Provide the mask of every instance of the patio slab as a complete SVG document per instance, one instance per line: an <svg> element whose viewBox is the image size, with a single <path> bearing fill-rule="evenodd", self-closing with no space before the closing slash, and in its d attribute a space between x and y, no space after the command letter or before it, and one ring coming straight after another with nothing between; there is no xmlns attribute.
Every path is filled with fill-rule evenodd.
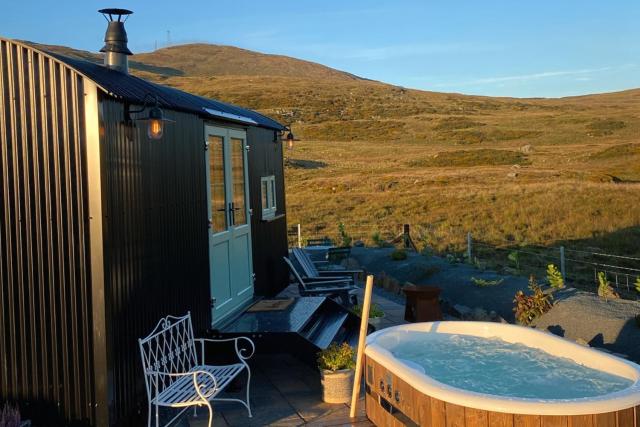
<svg viewBox="0 0 640 427"><path fill-rule="evenodd" d="M251 393L253 417L249 418L246 410L242 405L235 403L214 403L215 414L214 426L300 426L304 425L327 426L374 426L366 419L363 396L359 401L357 418L349 419L349 404L329 404L322 402L319 372L315 370L287 354L257 355L252 364L252 389ZM180 426L203 427L207 425L207 409L199 409L196 418L192 415ZM232 397L231 393L223 397Z"/></svg>
<svg viewBox="0 0 640 427"><path fill-rule="evenodd" d="M322 402L321 393L320 374L316 369L300 361L290 354L257 355L252 361L251 401L253 418L248 418L246 409L242 405L235 403L214 403L215 416L214 426L300 426L304 425L317 426L348 426L363 427L374 425L366 418L363 392L358 405L357 417L352 420L349 416L349 404L329 404ZM404 307L374 291L372 302L378 304L386 311L381 327L386 327L404 323ZM197 417L191 416L179 426L183 427L205 427L207 423L207 410L199 409ZM299 296L296 285L292 285L279 294L280 298ZM363 290L359 289L359 301L363 301ZM243 390L233 396L241 397Z"/></svg>

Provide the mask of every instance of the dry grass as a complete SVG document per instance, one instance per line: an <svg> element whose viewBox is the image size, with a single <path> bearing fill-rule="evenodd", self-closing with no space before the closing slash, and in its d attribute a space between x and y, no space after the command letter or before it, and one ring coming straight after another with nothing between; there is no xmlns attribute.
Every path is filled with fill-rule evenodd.
<svg viewBox="0 0 640 427"><path fill-rule="evenodd" d="M640 180L637 157L630 156L628 145L621 146L618 139L601 140L590 144L570 144L558 146L552 138L552 143L537 142L526 156L501 144L475 150L452 150L448 144L424 144L413 142L344 142L300 141L286 157L300 161L321 162L324 166L316 169L287 168L288 223L302 223L305 236L337 235L337 223L344 222L348 233L372 243L373 233L399 232L399 224L408 223L414 226L421 242L442 251L462 249L467 230L486 242L501 246L512 244L564 245L593 248L616 253L640 255L638 240L640 185L628 181Z"/></svg>
<svg viewBox="0 0 640 427"><path fill-rule="evenodd" d="M510 242L546 245L563 243L626 254L640 255L637 230L640 225L640 143L640 90L555 100L495 98L417 91L362 79L312 63L221 46L189 45L133 56L133 73L191 92L256 109L292 126L296 136L302 139L286 156L288 223L302 223L305 236L337 235L337 224L343 222L354 237L369 239L377 231L398 231L399 224L410 223L418 230L422 241L440 250L460 248L467 230L493 244L504 245ZM51 48L75 56L95 58L87 53L61 48Z"/></svg>

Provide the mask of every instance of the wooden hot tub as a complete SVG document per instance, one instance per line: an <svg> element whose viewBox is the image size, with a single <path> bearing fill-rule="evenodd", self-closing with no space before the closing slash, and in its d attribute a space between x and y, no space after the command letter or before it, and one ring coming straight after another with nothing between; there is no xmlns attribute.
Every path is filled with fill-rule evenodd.
<svg viewBox="0 0 640 427"><path fill-rule="evenodd" d="M540 427L551 426L574 427L640 427L640 366L601 352L587 348L537 330L504 324L476 322L433 322L398 326L379 331L369 336L365 353L366 411L368 418L378 426L472 427ZM431 333L444 333L490 337L498 337L508 342L516 342L542 349L552 354L570 358L581 364L618 375L634 381L632 386L624 390L593 398L550 400L513 398L481 394L455 388L438 382L393 356L384 346L394 338L392 334L401 334L406 331L425 331Z"/></svg>

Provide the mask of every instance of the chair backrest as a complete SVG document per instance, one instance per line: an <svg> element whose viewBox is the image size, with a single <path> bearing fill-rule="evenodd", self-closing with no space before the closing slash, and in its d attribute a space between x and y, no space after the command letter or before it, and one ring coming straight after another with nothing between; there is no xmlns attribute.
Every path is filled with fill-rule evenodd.
<svg viewBox="0 0 640 427"><path fill-rule="evenodd" d="M301 266L304 272L307 277L318 277L319 273L312 260L311 260L306 252L300 248L293 248L291 252Z"/></svg>
<svg viewBox="0 0 640 427"><path fill-rule="evenodd" d="M153 399L156 389L160 393L178 379L177 377L151 375L150 372L176 373L188 372L198 364L190 312L185 315L181 317L169 316L161 319L153 330L147 337L139 339L141 357L148 397Z"/></svg>
<svg viewBox="0 0 640 427"><path fill-rule="evenodd" d="M283 257L283 259L288 266L299 286L299 289L307 291L306 283L305 285L303 278L300 275L298 271L293 264L289 258L285 257Z"/></svg>
<svg viewBox="0 0 640 427"><path fill-rule="evenodd" d="M335 247L333 248L329 248L327 254L327 260L334 263L339 262L349 257L351 252L351 247Z"/></svg>

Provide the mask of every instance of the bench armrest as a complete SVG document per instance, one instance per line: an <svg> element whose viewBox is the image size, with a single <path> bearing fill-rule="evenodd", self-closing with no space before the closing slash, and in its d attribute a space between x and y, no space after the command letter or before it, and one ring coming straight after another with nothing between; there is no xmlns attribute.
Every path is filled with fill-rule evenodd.
<svg viewBox="0 0 640 427"><path fill-rule="evenodd" d="M217 343L230 342L234 341L234 346L236 354L241 362L246 365L245 361L253 356L255 352L255 345L252 340L247 337L239 336L241 337L228 338L220 339L198 338L193 339L196 342L200 342L201 350L202 364L204 364L204 360L205 356L204 346L205 342ZM247 344L248 342L249 346L245 347L238 345L241 340Z"/></svg>
<svg viewBox="0 0 640 427"><path fill-rule="evenodd" d="M144 374L158 377L162 376L171 377L181 377L192 376L193 384L197 394L205 402L207 402L209 398L215 394L218 389L217 379L209 372L202 370L195 370L195 371L175 373L162 372L158 371L148 371ZM213 388L207 392L203 392L201 385L198 380L198 375L204 375L210 377L213 382ZM160 379L156 377L155 384L155 396L158 397L158 383Z"/></svg>

